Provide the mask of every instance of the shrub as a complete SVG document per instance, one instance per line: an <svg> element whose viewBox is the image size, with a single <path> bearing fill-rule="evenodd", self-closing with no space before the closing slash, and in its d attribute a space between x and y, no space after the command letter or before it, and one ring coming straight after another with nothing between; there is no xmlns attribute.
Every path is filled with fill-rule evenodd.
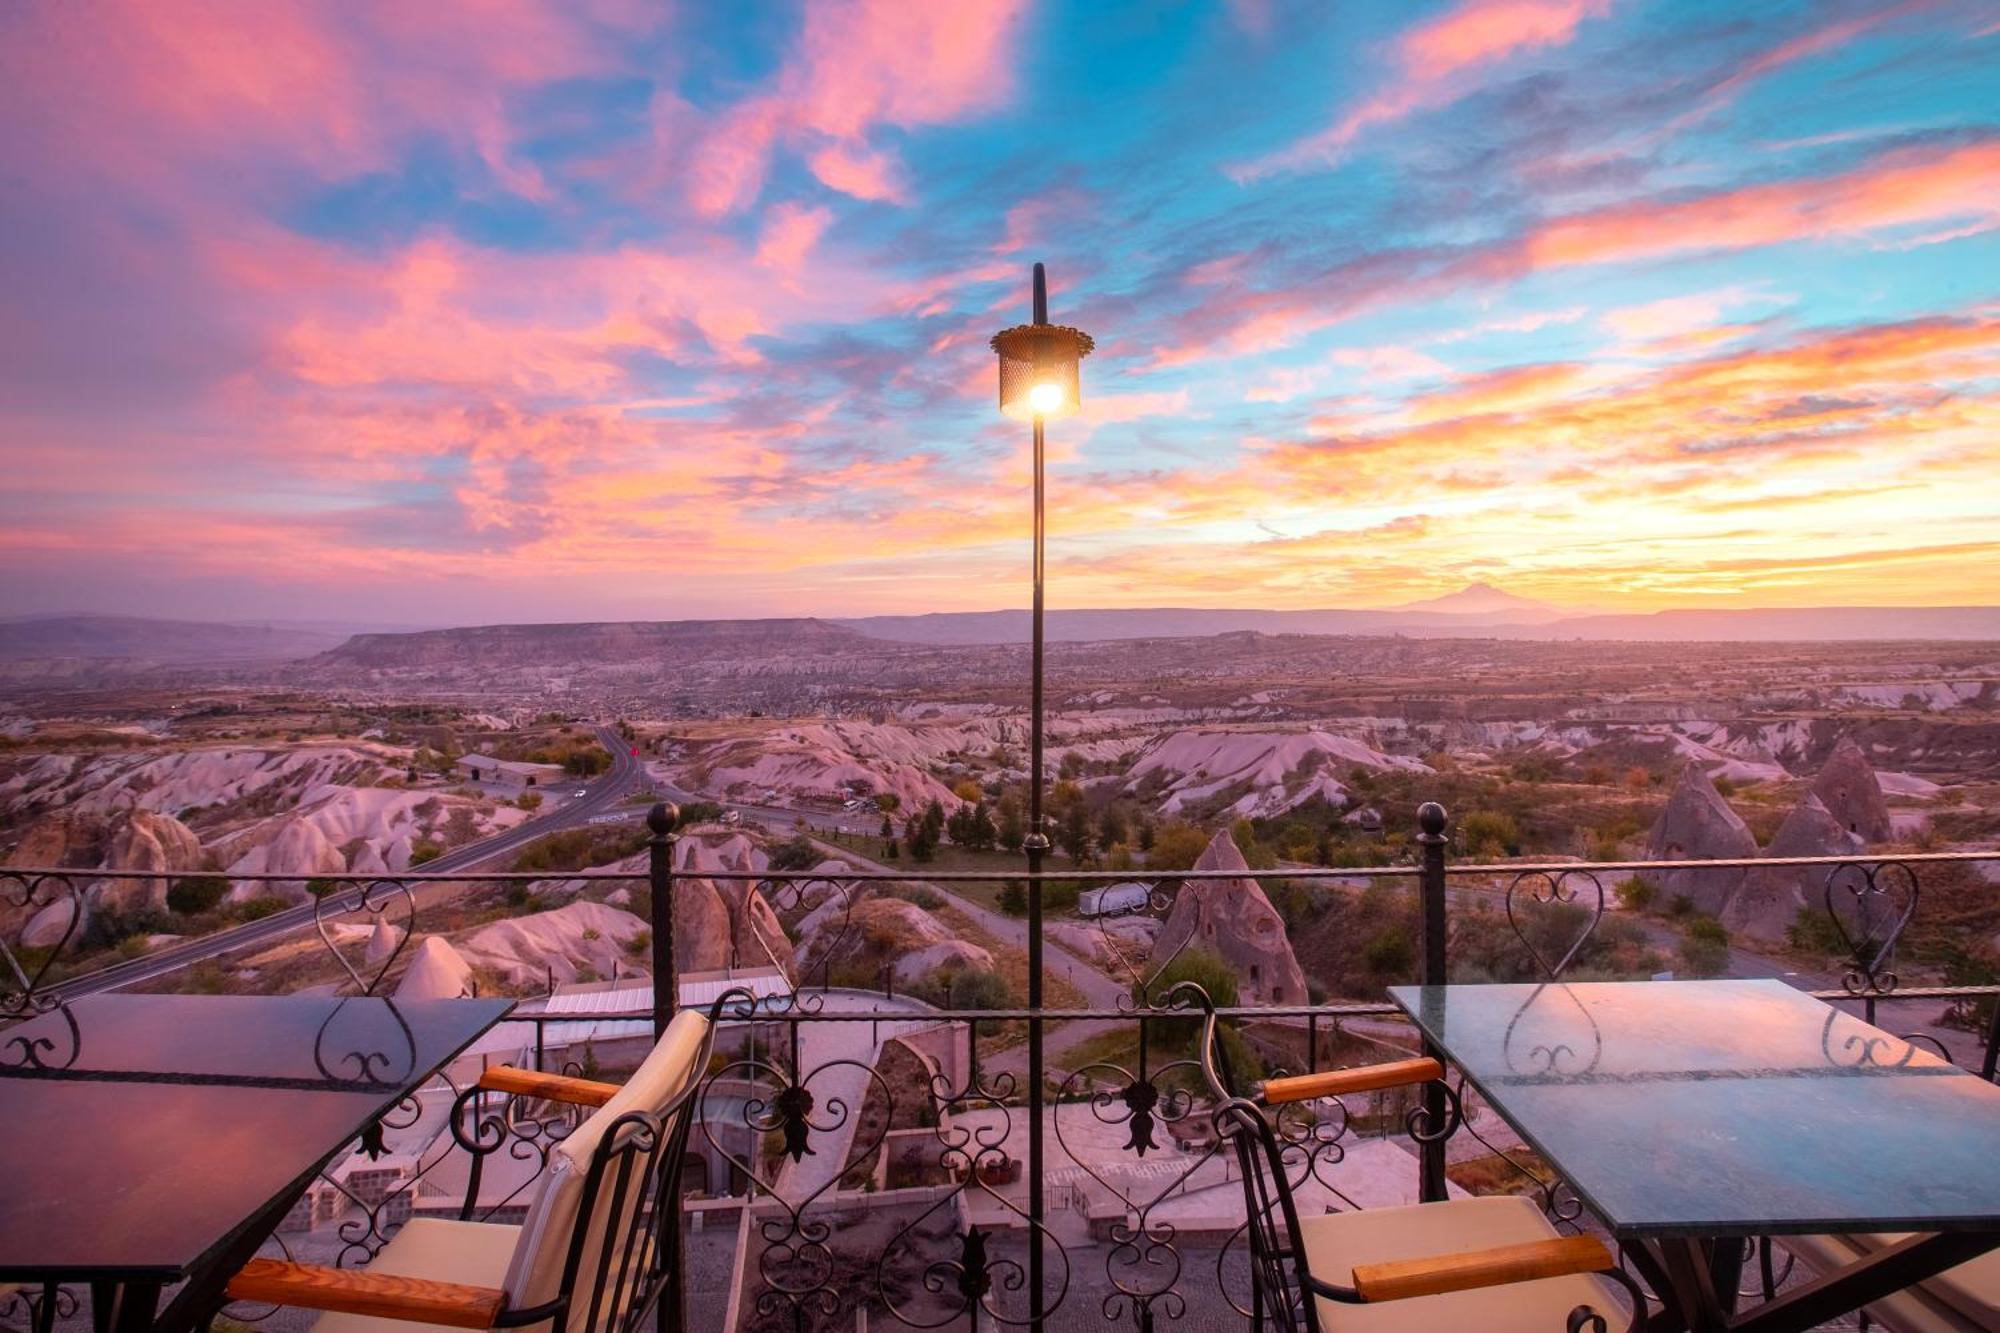
<svg viewBox="0 0 2000 1333"><path fill-rule="evenodd" d="M802 871L809 870L823 859L821 852L811 839L801 832L772 851L769 860L770 868L779 871Z"/></svg>
<svg viewBox="0 0 2000 1333"><path fill-rule="evenodd" d="M1657 896L1657 889L1652 883L1642 877L1632 876L1615 887L1619 901L1627 910L1644 911L1652 904Z"/></svg>
<svg viewBox="0 0 2000 1333"><path fill-rule="evenodd" d="M1481 810L1469 814L1459 823L1458 832L1468 855L1476 859L1490 859L1518 854L1520 849L1520 834L1513 818L1501 812Z"/></svg>
<svg viewBox="0 0 2000 1333"><path fill-rule="evenodd" d="M1415 966L1414 944L1405 928L1399 923L1393 923L1383 929L1364 947L1363 958L1370 971L1382 977L1404 978L1413 974Z"/></svg>
<svg viewBox="0 0 2000 1333"><path fill-rule="evenodd" d="M205 875L187 877L173 881L169 886L166 897L166 903L169 909L180 915L189 916L211 911L217 906L228 891L228 881L222 876Z"/></svg>
<svg viewBox="0 0 2000 1333"><path fill-rule="evenodd" d="M1799 912L1787 930L1787 939L1792 947L1814 953L1839 956L1847 954L1848 948L1832 915L1824 907L1806 907Z"/></svg>
<svg viewBox="0 0 2000 1333"><path fill-rule="evenodd" d="M907 884L892 884L886 890L889 895L910 903L926 911L936 911L946 905L946 899L941 893L927 886Z"/></svg>
<svg viewBox="0 0 2000 1333"><path fill-rule="evenodd" d="M530 791L520 794L515 801L516 806L525 811L535 811L543 804L544 796L539 792Z"/></svg>
<svg viewBox="0 0 2000 1333"><path fill-rule="evenodd" d="M261 896L234 905L231 915L243 922L255 921L272 915L286 909L288 905L284 899L274 896Z"/></svg>
<svg viewBox="0 0 2000 1333"><path fill-rule="evenodd" d="M446 850L442 844L426 839L413 844L410 855L409 864L412 868L428 863L443 855Z"/></svg>
<svg viewBox="0 0 2000 1333"><path fill-rule="evenodd" d="M1693 901L1685 894L1677 894L1672 898L1667 907L1666 912L1668 916L1677 920L1691 915L1695 911Z"/></svg>
<svg viewBox="0 0 2000 1333"><path fill-rule="evenodd" d="M1728 931L1718 919L1704 914L1697 914L1688 918L1683 925L1683 931L1686 939L1708 943L1728 945Z"/></svg>
<svg viewBox="0 0 2000 1333"><path fill-rule="evenodd" d="M1184 821L1173 820L1159 826L1153 831L1151 847L1147 850L1147 864L1149 868L1170 870L1191 868L1208 845L1209 837L1198 828ZM1142 847L1144 830L1148 826L1142 825Z"/></svg>
<svg viewBox="0 0 2000 1333"><path fill-rule="evenodd" d="M1724 944L1690 936L1683 939L1680 948L1680 956L1687 972L1696 977L1712 977L1720 974L1726 967L1728 960L1728 947Z"/></svg>

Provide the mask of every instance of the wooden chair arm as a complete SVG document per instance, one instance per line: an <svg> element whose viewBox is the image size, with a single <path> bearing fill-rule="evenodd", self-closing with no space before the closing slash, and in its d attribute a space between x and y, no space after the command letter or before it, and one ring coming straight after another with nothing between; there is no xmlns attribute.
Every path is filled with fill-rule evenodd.
<svg viewBox="0 0 2000 1333"><path fill-rule="evenodd" d="M1614 1257L1599 1239L1588 1235L1554 1238L1461 1253L1356 1266L1353 1270L1354 1291L1365 1302L1392 1301L1559 1276L1606 1271L1615 1267Z"/></svg>
<svg viewBox="0 0 2000 1333"><path fill-rule="evenodd" d="M470 1329L489 1329L502 1310L505 1295L501 1290L382 1273L252 1258L226 1287L227 1298Z"/></svg>
<svg viewBox="0 0 2000 1333"><path fill-rule="evenodd" d="M1258 1096L1268 1106L1439 1080L1445 1077L1444 1065L1433 1057L1419 1057L1393 1062L1268 1080L1261 1085Z"/></svg>
<svg viewBox="0 0 2000 1333"><path fill-rule="evenodd" d="M619 1091L618 1085L497 1065L484 1071L477 1085L483 1089L600 1108Z"/></svg>

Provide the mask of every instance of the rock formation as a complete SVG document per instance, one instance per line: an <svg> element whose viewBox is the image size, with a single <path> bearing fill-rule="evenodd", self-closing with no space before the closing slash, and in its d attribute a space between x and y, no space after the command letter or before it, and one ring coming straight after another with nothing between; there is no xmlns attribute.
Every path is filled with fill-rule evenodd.
<svg viewBox="0 0 2000 1333"><path fill-rule="evenodd" d="M817 980L830 959L832 979L839 984L843 970L860 973L872 984L881 965L889 966L897 983L909 984L932 978L945 971L967 968L990 969L994 961L989 951L959 937L933 914L906 900L876 895L855 902L851 915L843 909L817 912L801 935L800 975Z"/></svg>
<svg viewBox="0 0 2000 1333"><path fill-rule="evenodd" d="M274 873L296 873L306 877L344 872L348 867L344 856L312 819L295 817L286 820L272 839L254 847L229 867L231 874ZM267 881L250 880L234 883L229 895L234 902L269 896L291 897L302 901L306 895L306 879Z"/></svg>
<svg viewBox="0 0 2000 1333"><path fill-rule="evenodd" d="M498 972L514 985L542 985L551 977L558 983L644 973L647 960L643 952L635 949L634 940L649 933L649 924L638 916L597 902L573 902L559 909L498 921L476 930L459 942L458 952L466 962Z"/></svg>
<svg viewBox="0 0 2000 1333"><path fill-rule="evenodd" d="M203 867L204 853L198 837L177 819L141 808L113 817L101 864L106 870L194 872ZM164 909L169 885L167 878L145 879L110 879L99 881L92 894L94 904L124 912L144 905Z"/></svg>
<svg viewBox="0 0 2000 1333"><path fill-rule="evenodd" d="M1892 837L1891 820L1878 777L1858 745L1850 738L1843 736L1835 746L1814 782L1812 792L1841 827L1869 843L1884 842Z"/></svg>
<svg viewBox="0 0 2000 1333"><path fill-rule="evenodd" d="M1648 838L1646 860L1744 859L1756 856L1759 850L1749 829L1722 798L1697 762L1687 764ZM1712 870L1692 869L1662 871L1653 876L1665 904L1684 896L1698 911L1719 916L1744 884L1745 871L1739 867Z"/></svg>
<svg viewBox="0 0 2000 1333"><path fill-rule="evenodd" d="M67 810L44 815L28 827L8 862L14 866L69 867L174 874L202 870L205 856L199 838L177 819L142 807L95 814ZM98 880L89 890L89 905L128 913L146 907L164 910L169 878ZM49 922L68 921L66 909L58 918L43 910L42 933L60 937L62 927Z"/></svg>
<svg viewBox="0 0 2000 1333"><path fill-rule="evenodd" d="M753 874L768 866L763 854L746 836L734 835L717 842L697 837L684 838L679 845L675 894L676 916L675 944L676 966L683 973L736 967L777 966L795 976L792 944L756 880L746 878L710 879L703 874L725 871Z"/></svg>
<svg viewBox="0 0 2000 1333"><path fill-rule="evenodd" d="M1823 868L1770 866L1751 869L1721 917L1729 930L1768 940L1781 940L1802 907L1820 904L1819 892L1828 872ZM1808 792L1786 818L1762 854L1767 857L1846 855L1860 850L1863 841L1840 824L1817 796Z"/></svg>
<svg viewBox="0 0 2000 1333"><path fill-rule="evenodd" d="M1244 878L1188 880L1180 888L1154 948L1154 959L1165 961L1188 947L1201 947L1219 955L1237 971L1239 1004L1299 1005L1308 1002L1305 980L1279 916L1255 878ZM1248 871L1247 863L1226 829L1216 834L1193 867L1199 871Z"/></svg>
<svg viewBox="0 0 2000 1333"><path fill-rule="evenodd" d="M451 999L471 994L473 978L472 968L458 950L441 936L425 936L415 947L412 960L396 988L393 996L398 999Z"/></svg>

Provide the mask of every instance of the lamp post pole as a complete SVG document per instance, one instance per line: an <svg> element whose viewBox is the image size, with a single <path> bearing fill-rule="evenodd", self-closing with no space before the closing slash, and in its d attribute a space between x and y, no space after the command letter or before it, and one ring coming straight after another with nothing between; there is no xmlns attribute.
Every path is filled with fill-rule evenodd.
<svg viewBox="0 0 2000 1333"><path fill-rule="evenodd" d="M1045 418L1077 411L1081 400L1080 361L1093 350L1094 340L1079 329L1049 324L1045 268L1040 262L1033 266L1033 322L996 333L991 345L999 357L999 398L1002 412L1017 419L1026 415L1032 423L1033 496L1029 828L1024 842L1029 880L1027 897L1028 1115L1027 1182L1030 1226L1027 1285L1033 1307L1028 1322L1041 1327L1048 1312L1045 1304L1044 1073L1044 1006L1043 887L1040 878L1050 846L1044 804L1045 770L1044 728Z"/></svg>
<svg viewBox="0 0 2000 1333"><path fill-rule="evenodd" d="M1045 540L1044 415L1038 411L1033 418L1033 481L1031 707L1031 774L1029 830L1025 843L1030 880L1028 899L1027 1002L1031 1012L1028 1035L1029 1105L1030 1120L1028 1173L1031 1228L1029 1255L1029 1289L1036 1314L1043 1314L1045 1257L1042 1228L1045 1216L1043 1141L1044 1090L1043 949L1043 886L1039 878L1050 842L1044 825L1044 544ZM1033 323L1048 324L1045 270L1039 261L1033 267Z"/></svg>

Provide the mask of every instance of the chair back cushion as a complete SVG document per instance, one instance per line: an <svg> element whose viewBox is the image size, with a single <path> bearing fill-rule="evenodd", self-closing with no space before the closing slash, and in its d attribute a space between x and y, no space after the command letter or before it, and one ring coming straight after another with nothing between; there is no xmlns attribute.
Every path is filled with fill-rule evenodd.
<svg viewBox="0 0 2000 1333"><path fill-rule="evenodd" d="M618 1092L551 1151L542 1185L522 1224L520 1237L503 1283L509 1309L532 1307L553 1300L559 1293L593 1158L608 1129L622 1116L638 1110L661 1116L703 1071L697 1066L707 1049L708 1019L700 1010L684 1009L673 1019L651 1053ZM566 1328L580 1331L588 1321L590 1294L596 1285L614 1194L609 1171L592 1209ZM627 1190L626 1218L644 1198L645 1182L636 1180ZM672 1137L673 1124L662 1124L662 1140ZM675 1114L687 1114L691 1108L684 1102ZM634 1271L626 1280L637 1283L642 1276Z"/></svg>

